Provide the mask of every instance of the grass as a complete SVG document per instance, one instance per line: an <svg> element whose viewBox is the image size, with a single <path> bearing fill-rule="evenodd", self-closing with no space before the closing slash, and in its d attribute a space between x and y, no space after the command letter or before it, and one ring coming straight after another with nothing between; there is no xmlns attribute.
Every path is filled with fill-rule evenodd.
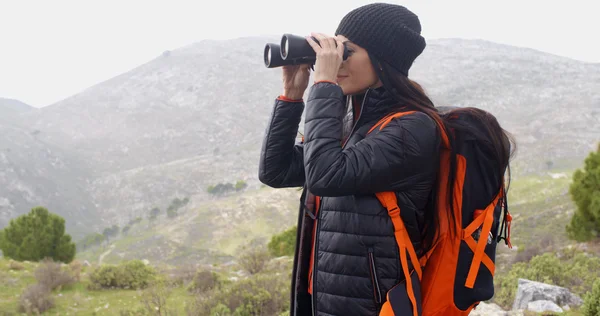
<svg viewBox="0 0 600 316"><path fill-rule="evenodd" d="M144 308L142 298L149 293L149 290L126 290L118 289L91 291L87 287L89 283L86 272L90 271L84 267L81 281L67 288L53 291L52 295L54 299L55 306L43 315L118 315L123 311L137 311ZM7 259L0 259L0 315L17 315L17 308L20 295L27 286L36 283L33 273L38 263L24 263L25 269L20 271L9 270ZM166 307L173 309L174 315L185 315L185 306L192 301L193 297L183 285L169 289L171 293L168 297Z"/></svg>
<svg viewBox="0 0 600 316"><path fill-rule="evenodd" d="M543 238L552 238L556 245L564 245L570 242L567 237L565 227L569 223L575 207L569 195L569 187L572 177L572 171L553 172L516 178L511 184L509 191L509 210L513 216L513 222L511 228L511 240L517 247L537 244Z"/></svg>

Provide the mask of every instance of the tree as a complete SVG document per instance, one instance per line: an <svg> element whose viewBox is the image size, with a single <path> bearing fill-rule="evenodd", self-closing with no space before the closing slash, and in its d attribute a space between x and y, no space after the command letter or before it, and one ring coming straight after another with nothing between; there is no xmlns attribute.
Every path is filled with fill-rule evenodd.
<svg viewBox="0 0 600 316"><path fill-rule="evenodd" d="M235 185L235 189L236 191L240 191L244 189L248 186L246 182L242 180L238 180Z"/></svg>
<svg viewBox="0 0 600 316"><path fill-rule="evenodd" d="M228 192L236 191L236 190L233 184L229 183L220 183L215 186L209 186L207 190L209 194L218 195L222 195Z"/></svg>
<svg viewBox="0 0 600 316"><path fill-rule="evenodd" d="M68 263L73 260L76 252L76 245L71 239L70 235L65 233L65 220L58 215L51 213L44 207L35 207L27 214L18 217L10 221L9 225L4 230L0 231L0 247L5 257L20 261L39 261L48 257L56 261Z"/></svg>
<svg viewBox="0 0 600 316"><path fill-rule="evenodd" d="M109 237L111 236L111 229L109 228L105 228L102 233L105 238L106 241L109 241Z"/></svg>
<svg viewBox="0 0 600 316"><path fill-rule="evenodd" d="M265 267L270 258L268 250L262 247L257 247L248 249L242 253L238 260L240 265L250 274L256 274L262 271Z"/></svg>
<svg viewBox="0 0 600 316"><path fill-rule="evenodd" d="M157 207L155 207L151 209L148 218L149 221L152 222L155 220L160 213L160 209Z"/></svg>
<svg viewBox="0 0 600 316"><path fill-rule="evenodd" d="M142 221L142 217L136 217L135 219L131 219L128 223L129 226L133 226L141 222Z"/></svg>
<svg viewBox="0 0 600 316"><path fill-rule="evenodd" d="M91 247L102 244L102 243L105 239L105 237L101 234L97 233L93 233L87 235L82 239L76 243L78 249L82 249L85 250L89 248L87 247Z"/></svg>
<svg viewBox="0 0 600 316"><path fill-rule="evenodd" d="M103 234L107 242L108 242L110 237L116 236L119 234L120 230L119 226L115 225L111 226L113 227L106 228L104 229L102 234Z"/></svg>
<svg viewBox="0 0 600 316"><path fill-rule="evenodd" d="M577 241L587 241L597 236L600 231L600 144L596 152L591 152L585 160L584 168L576 171L573 176L573 181L570 187L571 198L576 204L577 208L571 220L566 229L569 237Z"/></svg>

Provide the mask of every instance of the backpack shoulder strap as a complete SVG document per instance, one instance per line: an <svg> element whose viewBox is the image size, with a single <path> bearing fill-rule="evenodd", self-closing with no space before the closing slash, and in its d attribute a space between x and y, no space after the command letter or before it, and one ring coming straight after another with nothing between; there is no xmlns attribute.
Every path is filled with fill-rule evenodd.
<svg viewBox="0 0 600 316"><path fill-rule="evenodd" d="M418 309L417 302L413 288L412 279L410 275L408 263L407 252L409 254L412 265L418 276L419 280L422 278L422 271L419 260L417 256L404 224L400 216L400 209L397 203L396 195L392 192L381 192L376 194L378 199L387 210L393 224L395 237L399 250L401 264L405 278L407 292L413 307L413 315L418 316Z"/></svg>
<svg viewBox="0 0 600 316"><path fill-rule="evenodd" d="M419 280L422 278L422 272L421 263L418 258L405 226L400 215L401 211L397 203L397 198L394 192L376 192L376 196L380 202L387 210L393 224L395 237L399 250L401 264L405 278L407 293L413 308L413 316L418 316L419 306L417 306L417 300L415 295L409 268L407 253L410 258L413 267L418 276ZM390 123L393 119L414 113L416 111L409 111L390 114L384 117L368 131L367 135L378 128L380 130Z"/></svg>
<svg viewBox="0 0 600 316"><path fill-rule="evenodd" d="M367 133L368 134L370 133L378 127L380 131L382 129L392 121L392 119L396 118L415 113L415 111L408 111L406 112L399 112L390 114L384 117L370 129Z"/></svg>

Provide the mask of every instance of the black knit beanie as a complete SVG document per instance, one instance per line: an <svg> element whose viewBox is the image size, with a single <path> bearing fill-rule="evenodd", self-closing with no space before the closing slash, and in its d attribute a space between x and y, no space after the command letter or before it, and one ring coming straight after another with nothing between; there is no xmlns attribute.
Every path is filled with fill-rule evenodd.
<svg viewBox="0 0 600 316"><path fill-rule="evenodd" d="M421 26L417 15L402 6L384 3L371 3L357 8L348 13L341 21L334 35L343 35L356 44L366 49L369 53L382 60L387 62L397 70L406 76L415 59L422 53L426 45L425 39L421 35Z"/></svg>

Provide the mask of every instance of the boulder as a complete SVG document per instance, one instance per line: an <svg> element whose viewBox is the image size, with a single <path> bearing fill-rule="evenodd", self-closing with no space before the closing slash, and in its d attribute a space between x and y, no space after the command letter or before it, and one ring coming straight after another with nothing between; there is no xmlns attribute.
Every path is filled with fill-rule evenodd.
<svg viewBox="0 0 600 316"><path fill-rule="evenodd" d="M532 302L528 303L528 305L527 310L539 313L548 312L553 312L560 313L564 312L562 308L555 304L554 302L546 300L539 300Z"/></svg>
<svg viewBox="0 0 600 316"><path fill-rule="evenodd" d="M475 308L477 309L472 310L469 316L523 316L524 314L522 310L510 311L506 311L504 310L496 304L482 302Z"/></svg>
<svg viewBox="0 0 600 316"><path fill-rule="evenodd" d="M539 301L549 301L559 306L569 305L570 306L580 306L583 304L583 300L578 296L572 293L566 288L528 280L524 279L518 279L518 287L512 310L523 310L528 308L529 303Z"/></svg>
<svg viewBox="0 0 600 316"><path fill-rule="evenodd" d="M490 303L485 303L481 302L469 315L470 316L506 316L509 314L496 304Z"/></svg>

